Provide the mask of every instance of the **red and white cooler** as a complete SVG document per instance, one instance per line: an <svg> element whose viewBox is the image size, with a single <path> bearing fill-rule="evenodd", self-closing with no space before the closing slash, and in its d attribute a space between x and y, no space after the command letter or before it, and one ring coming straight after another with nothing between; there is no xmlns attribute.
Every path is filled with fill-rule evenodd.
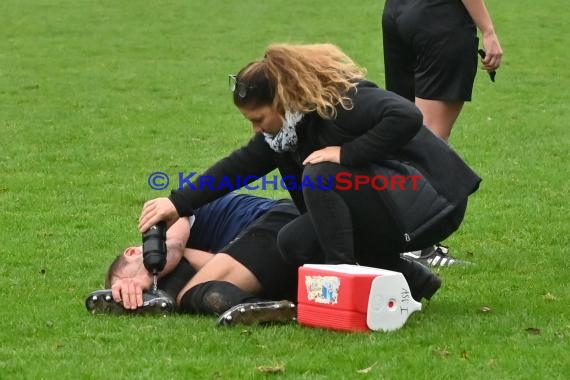
<svg viewBox="0 0 570 380"><path fill-rule="evenodd" d="M299 269L297 320L301 325L345 331L389 331L399 329L413 312L421 310L422 305L412 298L407 282L401 273L382 269L348 264L333 265L306 264Z"/></svg>

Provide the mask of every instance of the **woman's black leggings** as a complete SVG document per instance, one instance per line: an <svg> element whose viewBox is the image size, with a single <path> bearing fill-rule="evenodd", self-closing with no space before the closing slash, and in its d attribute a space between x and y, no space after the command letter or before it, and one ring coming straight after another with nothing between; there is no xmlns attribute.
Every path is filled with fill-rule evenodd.
<svg viewBox="0 0 570 380"><path fill-rule="evenodd" d="M417 236L411 242L406 243L378 193L371 185L361 185L359 189L341 190L336 187L334 182L337 174L342 172L357 175L374 176L369 168L349 168L333 163L322 163L307 166L303 173L303 180L316 186L303 186L303 194L308 212L283 227L278 236L278 246L285 259L292 264L317 263L337 264L341 263L358 264L396 270L401 266L399 253L428 247L445 239L459 227L465 212L467 201L438 223ZM328 183L331 178L333 183Z"/></svg>

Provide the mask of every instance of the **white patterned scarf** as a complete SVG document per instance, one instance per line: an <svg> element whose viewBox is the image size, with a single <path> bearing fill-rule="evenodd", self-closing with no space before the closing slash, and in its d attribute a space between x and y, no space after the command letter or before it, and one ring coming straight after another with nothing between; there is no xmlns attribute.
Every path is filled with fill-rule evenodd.
<svg viewBox="0 0 570 380"><path fill-rule="evenodd" d="M299 112L293 112L286 110L283 125L279 132L274 136L264 132L265 140L269 145L271 149L278 153L288 152L296 150L298 141L295 126L300 122L303 117L303 114Z"/></svg>

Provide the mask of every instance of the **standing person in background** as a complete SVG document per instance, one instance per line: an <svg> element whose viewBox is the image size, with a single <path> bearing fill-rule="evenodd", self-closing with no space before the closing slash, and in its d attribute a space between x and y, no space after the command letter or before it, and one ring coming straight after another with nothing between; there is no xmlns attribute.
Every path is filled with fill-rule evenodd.
<svg viewBox="0 0 570 380"><path fill-rule="evenodd" d="M481 31L485 56L481 61L485 70L491 73L499 68L503 53L490 16L483 0L387 0L382 14L382 23L386 89L394 92L416 103L423 115L425 125L438 136L447 141L455 122L461 111L465 101L470 101L477 65L478 40L476 26Z"/></svg>
<svg viewBox="0 0 570 380"><path fill-rule="evenodd" d="M477 67L478 40L476 27L480 29L483 39L483 46L481 62L494 81L495 70L499 68L503 53L490 16L483 0L387 0L383 11L382 24L386 89L394 92L414 102L422 112L424 123L431 131L445 141L449 139L453 126L461 111L465 101L470 101ZM403 256L433 267L442 267L466 262L450 257L448 247L437 244L424 249L402 253Z"/></svg>

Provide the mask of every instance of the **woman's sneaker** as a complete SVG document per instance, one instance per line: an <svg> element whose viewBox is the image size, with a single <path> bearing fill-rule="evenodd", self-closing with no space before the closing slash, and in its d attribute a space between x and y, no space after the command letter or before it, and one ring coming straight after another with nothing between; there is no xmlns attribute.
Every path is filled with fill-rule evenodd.
<svg viewBox="0 0 570 380"><path fill-rule="evenodd" d="M273 323L283 323L295 321L297 317L296 305L292 301L283 300L281 301L274 301L247 303L237 305L229 309L220 316L217 322L217 326L230 325L249 325Z"/></svg>
<svg viewBox="0 0 570 380"><path fill-rule="evenodd" d="M423 299L430 300L442 285L442 280L437 274L433 272L425 265L418 261L412 260L408 258L403 258L400 263L400 268L397 270L402 273L408 284L413 299L419 302Z"/></svg>
<svg viewBox="0 0 570 380"><path fill-rule="evenodd" d="M94 291L86 297L85 305L88 311L94 314L133 314L166 315L172 313L175 309L175 302L167 293L160 290L153 292L143 292L143 305L133 310L124 308L122 302L115 302L112 297L112 293L110 289Z"/></svg>
<svg viewBox="0 0 570 380"><path fill-rule="evenodd" d="M471 264L470 262L457 259L449 255L449 248L443 245L437 244L422 250L401 253L401 257L409 259L423 264L429 267L437 268L446 267L453 265L462 265Z"/></svg>

